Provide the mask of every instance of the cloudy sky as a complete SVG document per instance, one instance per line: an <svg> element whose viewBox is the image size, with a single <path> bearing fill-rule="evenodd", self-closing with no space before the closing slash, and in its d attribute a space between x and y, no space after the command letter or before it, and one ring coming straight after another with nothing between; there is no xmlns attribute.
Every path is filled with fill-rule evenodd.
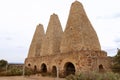
<svg viewBox="0 0 120 80"><path fill-rule="evenodd" d="M58 14L60 20L63 28L64 29L65 27L69 12L71 3L75 1L76 0L0 0L0 59L5 59L9 61L7 62L24 62L24 60L27 56L29 48L36 26L36 25L41 24L45 25L44 26L45 31L46 30L48 23L50 15L54 13ZM107 51L108 55L109 56L113 56L116 54L117 48L120 48L120 4L120 0L77 0L80 1L83 5L85 10L93 26L97 33L101 44L102 50L103 50Z"/></svg>

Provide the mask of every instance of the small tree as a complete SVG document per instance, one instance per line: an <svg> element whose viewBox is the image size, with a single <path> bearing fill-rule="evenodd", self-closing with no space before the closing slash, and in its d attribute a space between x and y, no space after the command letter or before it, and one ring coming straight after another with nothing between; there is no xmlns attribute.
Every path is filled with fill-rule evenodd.
<svg viewBox="0 0 120 80"><path fill-rule="evenodd" d="M9 63L5 60L0 60L0 72L6 70L6 65Z"/></svg>
<svg viewBox="0 0 120 80"><path fill-rule="evenodd" d="M0 60L0 67L5 67L6 66L8 62L5 60Z"/></svg>
<svg viewBox="0 0 120 80"><path fill-rule="evenodd" d="M119 48L117 54L113 57L113 61L112 70L114 72L120 73L120 50Z"/></svg>

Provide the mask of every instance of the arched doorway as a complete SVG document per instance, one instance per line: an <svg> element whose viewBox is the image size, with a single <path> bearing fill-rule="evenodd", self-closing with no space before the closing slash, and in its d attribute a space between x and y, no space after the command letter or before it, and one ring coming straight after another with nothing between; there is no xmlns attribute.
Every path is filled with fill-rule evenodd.
<svg viewBox="0 0 120 80"><path fill-rule="evenodd" d="M28 66L29 67L32 65L29 63Z"/></svg>
<svg viewBox="0 0 120 80"><path fill-rule="evenodd" d="M99 72L104 72L105 71L103 65L101 63L99 66Z"/></svg>
<svg viewBox="0 0 120 80"><path fill-rule="evenodd" d="M47 68L46 64L43 63L41 66L41 72L46 73L47 72Z"/></svg>
<svg viewBox="0 0 120 80"><path fill-rule="evenodd" d="M35 64L34 69L34 73L38 72L37 71L37 66Z"/></svg>
<svg viewBox="0 0 120 80"><path fill-rule="evenodd" d="M75 75L75 67L71 62L67 62L64 67L65 71L65 75L67 76L71 74Z"/></svg>
<svg viewBox="0 0 120 80"><path fill-rule="evenodd" d="M58 67L54 66L52 68L52 75L56 77L57 75L57 68Z"/></svg>

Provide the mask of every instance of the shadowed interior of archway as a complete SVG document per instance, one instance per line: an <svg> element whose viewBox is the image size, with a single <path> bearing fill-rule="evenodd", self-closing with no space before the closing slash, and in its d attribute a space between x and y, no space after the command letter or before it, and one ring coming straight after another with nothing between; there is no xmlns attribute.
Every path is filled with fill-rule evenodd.
<svg viewBox="0 0 120 80"><path fill-rule="evenodd" d="M47 72L47 68L46 64L43 63L41 66L41 72L46 73Z"/></svg>
<svg viewBox="0 0 120 80"><path fill-rule="evenodd" d="M75 67L71 62L67 62L64 67L65 69L65 75L67 76L71 74L75 75Z"/></svg>
<svg viewBox="0 0 120 80"><path fill-rule="evenodd" d="M52 68L52 75L56 77L57 75L57 68L58 67L54 66Z"/></svg>
<svg viewBox="0 0 120 80"><path fill-rule="evenodd" d="M30 67L31 65L29 62L28 66Z"/></svg>
<svg viewBox="0 0 120 80"><path fill-rule="evenodd" d="M99 72L104 72L104 68L102 64L100 64L99 67Z"/></svg>
<svg viewBox="0 0 120 80"><path fill-rule="evenodd" d="M37 66L35 64L34 69L35 74L37 71Z"/></svg>

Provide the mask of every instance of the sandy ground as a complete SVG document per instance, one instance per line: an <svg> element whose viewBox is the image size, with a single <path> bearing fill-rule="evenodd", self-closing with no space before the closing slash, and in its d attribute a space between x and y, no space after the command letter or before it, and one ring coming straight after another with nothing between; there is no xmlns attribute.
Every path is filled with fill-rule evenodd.
<svg viewBox="0 0 120 80"><path fill-rule="evenodd" d="M0 77L0 80L66 80L64 79L58 78L60 79L48 77L35 76L28 76L30 77L26 76L27 77L21 76L13 76L9 77Z"/></svg>

